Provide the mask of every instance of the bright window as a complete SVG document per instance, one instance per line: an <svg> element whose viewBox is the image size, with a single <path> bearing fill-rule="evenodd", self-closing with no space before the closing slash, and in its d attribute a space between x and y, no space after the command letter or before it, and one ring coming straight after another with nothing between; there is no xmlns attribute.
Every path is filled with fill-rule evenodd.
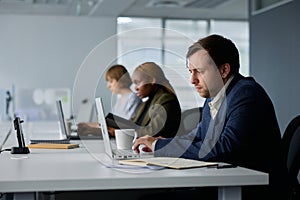
<svg viewBox="0 0 300 200"><path fill-rule="evenodd" d="M181 105L182 110L202 106L204 101L195 90L190 82L190 74L186 67L185 56L188 47L195 41L212 33L217 33L229 38L235 43L240 52L241 66L240 74L249 75L249 37L248 22L244 21L228 21L206 20L188 20L145 18L129 18L120 17L118 20L118 63L122 64L127 67L130 72L141 63L148 61L153 61L160 65L163 69L167 77L175 89Z"/></svg>

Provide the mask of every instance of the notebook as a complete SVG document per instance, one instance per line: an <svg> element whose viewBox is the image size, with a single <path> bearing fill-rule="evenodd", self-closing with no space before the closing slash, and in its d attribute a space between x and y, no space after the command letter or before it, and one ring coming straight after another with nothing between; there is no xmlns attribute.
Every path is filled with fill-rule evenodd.
<svg viewBox="0 0 300 200"><path fill-rule="evenodd" d="M79 144L65 144L49 143L38 143L34 144L29 144L28 147L30 148L34 148L51 149L69 149L78 148L79 146Z"/></svg>
<svg viewBox="0 0 300 200"><path fill-rule="evenodd" d="M129 149L131 150L112 149L112 147L108 131L105 117L102 99L99 97L97 98L95 98L96 107L98 120L99 123L102 131L103 143L104 143L105 153L111 157L111 158L119 160L124 159L128 159L139 158L139 154L136 154L133 150Z"/></svg>
<svg viewBox="0 0 300 200"><path fill-rule="evenodd" d="M106 117L106 121L107 125L113 128L118 129L135 129L137 125L132 121L130 120L125 119L119 116L112 114L113 113L108 113L108 115Z"/></svg>
<svg viewBox="0 0 300 200"><path fill-rule="evenodd" d="M121 164L136 166L150 166L154 165L155 166L160 166L175 169L186 169L191 168L206 167L210 167L215 166L213 167L218 167L218 163L202 161L190 159L183 158L169 157L154 157L150 158L139 159L129 160L122 160L118 162Z"/></svg>
<svg viewBox="0 0 300 200"><path fill-rule="evenodd" d="M46 134L42 135L43 134L38 134L37 138L33 138L29 141L33 144L36 143L58 143L69 144L70 142L70 137L68 136L65 121L64 114L63 112L61 100L57 100L56 103L57 114L58 116L60 129L61 133L50 134Z"/></svg>

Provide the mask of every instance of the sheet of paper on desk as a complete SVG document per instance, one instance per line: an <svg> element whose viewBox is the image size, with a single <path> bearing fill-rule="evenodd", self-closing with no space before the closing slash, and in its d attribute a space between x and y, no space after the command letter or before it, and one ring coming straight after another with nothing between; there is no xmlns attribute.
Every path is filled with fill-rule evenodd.
<svg viewBox="0 0 300 200"><path fill-rule="evenodd" d="M151 158L138 159L128 160L120 160L119 163L122 164L126 165L143 166L147 166L151 165L167 167L167 168L180 169L194 168L199 167L216 166L217 164L218 163L200 161L196 160L180 158L166 157L155 157Z"/></svg>
<svg viewBox="0 0 300 200"><path fill-rule="evenodd" d="M125 165L119 164L118 160L112 159L106 154L104 153L100 153L98 154L94 154L95 158L100 162L102 166L108 168L112 168L119 169L119 170L131 173L141 173L150 172L154 170L160 170L165 168L166 167L156 166L141 166L129 165Z"/></svg>
<svg viewBox="0 0 300 200"><path fill-rule="evenodd" d="M162 166L158 166L150 165L144 166L128 165L119 164L115 164L113 165L106 165L105 167L111 168L124 169L130 170L134 170L134 172L137 172L137 170L141 172L144 172L148 170L160 170L166 168Z"/></svg>

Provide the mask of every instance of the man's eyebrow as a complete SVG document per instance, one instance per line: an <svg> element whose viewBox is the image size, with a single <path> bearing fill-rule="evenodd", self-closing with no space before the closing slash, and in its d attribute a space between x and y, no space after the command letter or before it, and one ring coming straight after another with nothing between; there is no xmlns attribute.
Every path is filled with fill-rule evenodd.
<svg viewBox="0 0 300 200"><path fill-rule="evenodd" d="M206 68L202 67L199 67L192 65L192 68L189 67L188 69L191 70L204 70Z"/></svg>
<svg viewBox="0 0 300 200"><path fill-rule="evenodd" d="M189 67L191 66L195 68L198 68L188 60L187 61L187 68L191 68Z"/></svg>

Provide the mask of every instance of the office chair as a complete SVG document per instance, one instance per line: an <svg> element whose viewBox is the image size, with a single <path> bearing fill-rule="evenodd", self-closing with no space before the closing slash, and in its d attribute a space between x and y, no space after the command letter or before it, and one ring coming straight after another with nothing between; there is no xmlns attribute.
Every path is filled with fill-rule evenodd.
<svg viewBox="0 0 300 200"><path fill-rule="evenodd" d="M182 135L183 134L189 133L192 130L197 127L198 124L201 120L202 111L202 107L194 107L196 108L189 109L182 112L181 117L181 122L178 133Z"/></svg>
<svg viewBox="0 0 300 200"><path fill-rule="evenodd" d="M286 129L282 138L282 140L284 155L285 161L287 165L289 178L291 182L290 182L292 189L292 199L300 199L300 186L299 182L297 178L299 172L300 166L300 115L297 116L291 120Z"/></svg>

